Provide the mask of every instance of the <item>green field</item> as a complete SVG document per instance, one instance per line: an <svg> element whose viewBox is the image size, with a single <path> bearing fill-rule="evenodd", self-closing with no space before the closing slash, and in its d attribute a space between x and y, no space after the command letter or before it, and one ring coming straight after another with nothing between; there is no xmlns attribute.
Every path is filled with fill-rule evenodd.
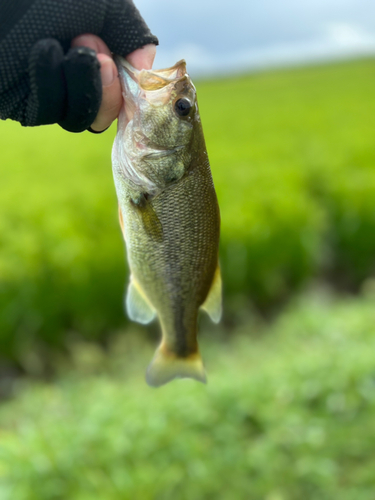
<svg viewBox="0 0 375 500"><path fill-rule="evenodd" d="M323 278L341 288L357 291L364 279L375 273L375 92L375 67L373 59L325 66L273 71L239 77L197 83L201 113L222 215L221 258L224 282L226 324L232 325L241 304L268 313L312 280ZM109 156L116 127L102 135L70 134L54 126L26 129L9 121L0 123L1 150L0 155L0 349L3 358L29 372L49 369L47 353L64 348L67 339L83 338L104 340L113 332L125 325L122 300L126 279L124 248L117 220L117 209Z"/></svg>
<svg viewBox="0 0 375 500"><path fill-rule="evenodd" d="M220 80L196 82L203 124L222 216L221 255L224 289L224 318L220 326L212 326L206 318L200 322L200 343L210 382L205 386L190 380L176 381L155 391L146 386L143 376L159 335L156 324L148 328L128 323L122 305L127 273L109 157L116 127L101 135L66 133L57 126L23 130L17 123L0 122L0 396L9 398L0 405L0 500L339 500L374 500L375 483L375 133L375 67L373 59L313 67L270 71Z"/></svg>
<svg viewBox="0 0 375 500"><path fill-rule="evenodd" d="M141 341L137 333L120 338L111 347L109 357L94 345L77 350L77 368L60 377L54 384L17 382L16 399L0 407L0 499L5 500L117 500L121 499L164 500L373 500L375 487L375 376L375 286L368 283L367 294L358 299L337 300L322 290L291 305L272 327L245 324L236 328L234 338L224 343L219 332L216 339L207 337L201 346L208 372L208 386L189 380L175 381L159 389L151 389L144 383L144 371L152 353L149 345Z"/></svg>

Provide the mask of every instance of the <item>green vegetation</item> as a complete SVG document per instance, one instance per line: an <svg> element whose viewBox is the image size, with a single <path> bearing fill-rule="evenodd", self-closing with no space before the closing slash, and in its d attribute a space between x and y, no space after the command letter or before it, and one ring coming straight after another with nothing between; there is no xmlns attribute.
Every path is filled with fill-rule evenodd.
<svg viewBox="0 0 375 500"><path fill-rule="evenodd" d="M222 209L223 224L222 257L227 292L245 291L259 305L267 307L273 301L285 296L312 275L330 274L355 287L375 269L375 213L374 209L375 189L375 95L373 91L375 68L373 61L271 72L202 85L199 93L208 146Z"/></svg>
<svg viewBox="0 0 375 500"><path fill-rule="evenodd" d="M86 347L76 370L62 377L54 384L19 384L18 397L0 408L0 499L5 500L116 500L120 499L237 500L373 500L375 487L375 416L375 335L374 284L369 282L364 298L335 300L324 291L300 300L288 309L271 328L239 326L233 340L225 343L207 337L202 347L208 370L209 384L205 386L190 380L175 381L157 390L148 388L144 382L144 368L151 354L150 346L130 334L125 342L117 341L108 360L97 346Z"/></svg>
<svg viewBox="0 0 375 500"><path fill-rule="evenodd" d="M0 186L0 392L14 397L0 406L0 500L171 500L373 500L375 488L375 360L375 235L375 65L370 60L310 68L281 70L198 84L199 103L222 214L221 260L224 279L226 316L222 326L211 328L204 319L201 326L201 348L208 372L208 386L189 380L176 381L155 391L144 383L144 371L154 351L146 337L155 330L128 324L121 304L127 273L109 157L115 128L100 136L68 134L57 127L23 129L16 123L1 123ZM355 297L331 295L322 287L304 296L294 293L313 282L324 282L333 288L362 292ZM53 382L9 378L14 365L35 376L53 372ZM270 312L287 298L288 304L272 325L264 322L256 311Z"/></svg>
<svg viewBox="0 0 375 500"><path fill-rule="evenodd" d="M375 270L375 93L375 68L373 60L319 67L268 72L230 79L197 83L199 100L208 148L222 212L221 258L228 314L244 301L266 311L287 298L312 278L322 276L346 287L356 288ZM115 128L101 136L68 134L57 127L22 129L17 123L0 123L1 142L0 167L0 349L2 357L30 372L37 372L41 367L38 358L48 365L49 353L66 345L66 338L104 339L126 323L121 302L126 280L123 244L117 221L117 209L110 163L110 154Z"/></svg>

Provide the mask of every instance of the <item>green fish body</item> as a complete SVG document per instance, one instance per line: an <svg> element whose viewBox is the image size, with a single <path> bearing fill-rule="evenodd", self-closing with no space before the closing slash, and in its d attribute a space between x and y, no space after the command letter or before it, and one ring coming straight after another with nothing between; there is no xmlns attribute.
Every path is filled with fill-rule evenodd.
<svg viewBox="0 0 375 500"><path fill-rule="evenodd" d="M206 378L197 343L197 322L199 308L205 309L216 323L221 319L221 281L218 259L220 216L206 149L197 103L195 88L186 72L185 62L181 61L168 70L135 70L123 59L117 58L124 99L124 107L121 112L112 157L114 179L119 203L119 217L126 244L128 261L131 274L126 299L126 308L130 318L141 323L149 323L157 314L162 328L162 341L147 371L146 380L150 386L159 386L177 377L190 377L205 382Z"/></svg>

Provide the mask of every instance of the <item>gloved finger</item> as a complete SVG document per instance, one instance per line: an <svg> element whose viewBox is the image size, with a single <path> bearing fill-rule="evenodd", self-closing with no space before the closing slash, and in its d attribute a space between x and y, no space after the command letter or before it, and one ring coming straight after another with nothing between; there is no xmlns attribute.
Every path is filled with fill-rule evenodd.
<svg viewBox="0 0 375 500"><path fill-rule="evenodd" d="M65 118L58 123L65 129L72 132L80 132L86 130L95 119L100 107L102 96L102 88L100 72L100 65L95 53L93 50L85 47L77 47L71 49L66 56L63 65L67 89L67 105Z"/></svg>
<svg viewBox="0 0 375 500"><path fill-rule="evenodd" d="M102 83L102 102L97 117L90 127L88 131L99 133L108 128L117 117L122 103L121 87L118 78L118 71L112 59L110 51L105 42L95 35L91 34L86 34L76 37L72 42L72 47L81 46L89 47L97 53L97 57L101 66L100 70Z"/></svg>
<svg viewBox="0 0 375 500"><path fill-rule="evenodd" d="M104 54L99 54L97 56L101 66L102 94L102 102L97 116L90 128L95 132L103 131L110 126L113 121L118 117L122 104L122 97L120 81L119 81L117 68L112 58Z"/></svg>
<svg viewBox="0 0 375 500"><path fill-rule="evenodd" d="M63 67L64 55L63 50L59 42L54 39L44 39L37 42L30 51L28 68L29 74L31 91L26 108L25 121L24 125L32 126L44 124L50 124L58 122L63 118L66 101L65 79L63 73Z"/></svg>

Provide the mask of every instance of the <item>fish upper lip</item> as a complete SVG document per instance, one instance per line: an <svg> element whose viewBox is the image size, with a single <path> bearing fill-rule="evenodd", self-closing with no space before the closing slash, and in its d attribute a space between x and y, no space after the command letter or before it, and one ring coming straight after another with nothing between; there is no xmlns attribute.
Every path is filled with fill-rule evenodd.
<svg viewBox="0 0 375 500"><path fill-rule="evenodd" d="M147 69L138 70L131 65L127 60L119 56L115 56L115 61L118 67L123 69L143 90L158 90L187 77L186 68L186 61L183 59L179 61L173 66L158 70L151 69L145 70Z"/></svg>

